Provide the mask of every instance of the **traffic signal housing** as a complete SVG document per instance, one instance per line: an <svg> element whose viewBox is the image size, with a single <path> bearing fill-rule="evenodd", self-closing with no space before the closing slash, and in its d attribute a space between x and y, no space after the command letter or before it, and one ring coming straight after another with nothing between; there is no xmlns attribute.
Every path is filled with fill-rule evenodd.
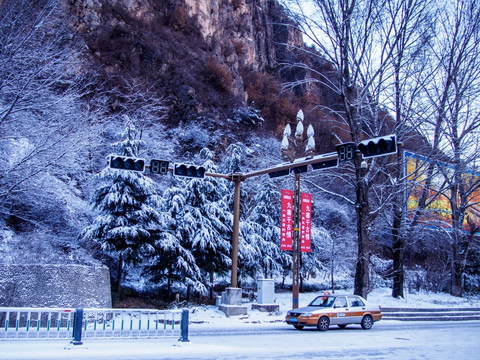
<svg viewBox="0 0 480 360"><path fill-rule="evenodd" d="M151 159L150 164L150 172L154 174L157 174L164 175L168 174L169 168L169 162L164 160L155 159Z"/></svg>
<svg viewBox="0 0 480 360"><path fill-rule="evenodd" d="M396 134L391 135L383 136L371 139L365 140L361 142L357 145L357 150L361 152L364 158L368 158L393 154L397 153L397 147Z"/></svg>
<svg viewBox="0 0 480 360"><path fill-rule="evenodd" d="M283 169L285 170L273 171L269 172L268 174L270 178L274 178L279 177L286 176L290 174L290 169Z"/></svg>
<svg viewBox="0 0 480 360"><path fill-rule="evenodd" d="M308 171L308 166L306 165L300 165L302 166L293 167L292 170L295 174L299 174L304 173Z"/></svg>
<svg viewBox="0 0 480 360"><path fill-rule="evenodd" d="M356 149L355 143L349 142L351 143L345 143L336 145L336 149L338 154L338 161L339 163L349 161L355 159Z"/></svg>
<svg viewBox="0 0 480 360"><path fill-rule="evenodd" d="M338 159L335 159L331 160L326 160L319 162L314 163L311 165L313 170L325 169L334 167L338 167L338 163L339 161Z"/></svg>
<svg viewBox="0 0 480 360"><path fill-rule="evenodd" d="M131 157L114 155L109 155L108 159L109 167L113 169L126 170L130 171L145 172L145 160L140 158Z"/></svg>
<svg viewBox="0 0 480 360"><path fill-rule="evenodd" d="M204 178L206 170L203 166L199 166L184 164L175 164L174 169L174 175L178 176L189 177L200 178Z"/></svg>

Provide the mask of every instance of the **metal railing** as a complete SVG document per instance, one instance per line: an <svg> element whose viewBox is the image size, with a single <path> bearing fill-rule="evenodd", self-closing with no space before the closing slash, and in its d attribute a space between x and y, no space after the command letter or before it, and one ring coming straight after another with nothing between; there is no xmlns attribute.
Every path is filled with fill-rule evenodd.
<svg viewBox="0 0 480 360"><path fill-rule="evenodd" d="M457 321L476 320L480 320L480 308L476 307L454 308L456 307L440 308L394 308L387 307L382 308L383 320L417 321Z"/></svg>
<svg viewBox="0 0 480 360"><path fill-rule="evenodd" d="M0 340L9 339L54 338L68 338L72 336L73 313L76 309L44 308L18 308L0 307Z"/></svg>
<svg viewBox="0 0 480 360"><path fill-rule="evenodd" d="M80 343L83 338L142 338L173 337L178 336L180 341L188 341L188 310L119 309L98 309L90 308L82 309L40 308L20 308L0 307L0 340L43 339L73 338L73 343Z"/></svg>

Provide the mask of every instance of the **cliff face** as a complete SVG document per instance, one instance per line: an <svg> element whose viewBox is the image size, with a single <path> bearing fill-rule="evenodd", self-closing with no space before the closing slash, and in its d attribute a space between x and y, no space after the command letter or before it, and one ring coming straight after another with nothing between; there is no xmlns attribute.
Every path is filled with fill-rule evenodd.
<svg viewBox="0 0 480 360"><path fill-rule="evenodd" d="M171 122L173 117L194 118L214 109L236 106L247 106L253 99L249 96L246 74L269 74L278 79L279 63L292 55L285 44L302 47L302 36L298 31L284 25L288 20L281 6L273 0L69 0L70 10L74 13L72 25L84 36L91 57L97 68L101 68L105 77L120 76L147 79L167 98L171 100Z"/></svg>
<svg viewBox="0 0 480 360"><path fill-rule="evenodd" d="M285 19L280 19L281 9L276 1L266 0L243 0L231 1L203 0L199 1L193 0L185 0L185 4L191 17L196 17L203 38L210 44L218 44L219 48L216 50L227 49L231 47L243 47L242 54L227 53L226 62L244 65L249 63L255 71L264 71L270 67L274 67L276 58L276 45L274 33L278 25L273 24ZM289 31L286 39L281 39L297 46L301 46L302 42L301 35L297 32Z"/></svg>

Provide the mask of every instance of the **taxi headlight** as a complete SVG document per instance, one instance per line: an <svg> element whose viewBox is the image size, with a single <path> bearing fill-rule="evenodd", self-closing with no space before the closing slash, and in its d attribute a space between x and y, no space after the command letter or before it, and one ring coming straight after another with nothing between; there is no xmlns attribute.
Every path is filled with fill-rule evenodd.
<svg viewBox="0 0 480 360"><path fill-rule="evenodd" d="M304 313L300 316L306 317L309 317L313 315L311 312L307 312L309 313Z"/></svg>

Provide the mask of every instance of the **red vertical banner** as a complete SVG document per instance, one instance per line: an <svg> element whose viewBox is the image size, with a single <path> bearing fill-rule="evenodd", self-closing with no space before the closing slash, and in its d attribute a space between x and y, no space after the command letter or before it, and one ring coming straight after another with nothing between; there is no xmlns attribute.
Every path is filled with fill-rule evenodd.
<svg viewBox="0 0 480 360"><path fill-rule="evenodd" d="M281 250L292 250L293 226L293 191L289 190L282 189L282 193L281 212Z"/></svg>
<svg viewBox="0 0 480 360"><path fill-rule="evenodd" d="M300 250L303 252L311 252L311 218L312 198L311 194L301 193L301 214L300 235L301 243Z"/></svg>

